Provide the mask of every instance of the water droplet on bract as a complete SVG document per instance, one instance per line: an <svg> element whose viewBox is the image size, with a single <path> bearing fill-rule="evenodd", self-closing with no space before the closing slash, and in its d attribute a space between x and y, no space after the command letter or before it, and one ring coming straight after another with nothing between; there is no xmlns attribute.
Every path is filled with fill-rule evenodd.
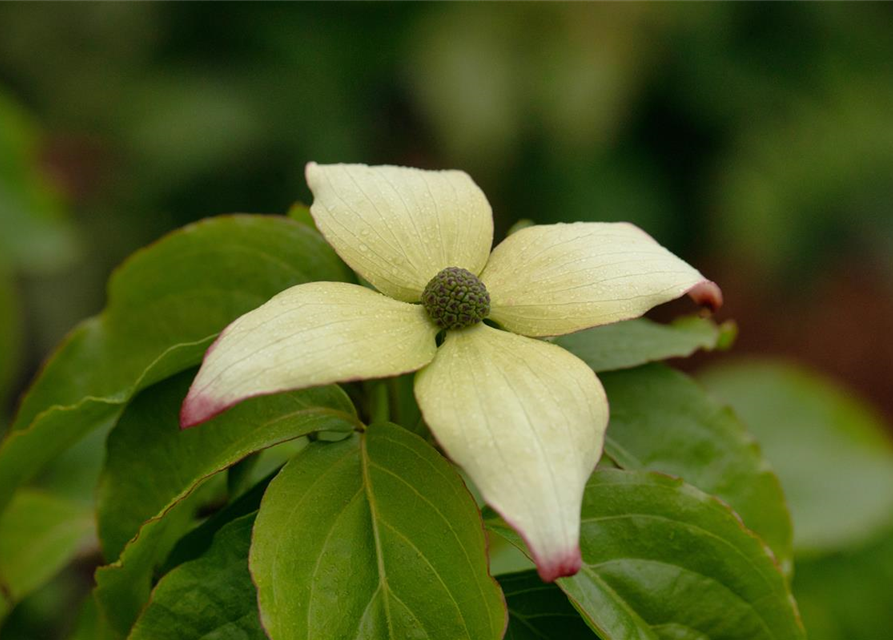
<svg viewBox="0 0 893 640"><path fill-rule="evenodd" d="M362 244L362 242L359 246L359 250L364 253L367 253L369 249L369 248L366 244Z"/></svg>

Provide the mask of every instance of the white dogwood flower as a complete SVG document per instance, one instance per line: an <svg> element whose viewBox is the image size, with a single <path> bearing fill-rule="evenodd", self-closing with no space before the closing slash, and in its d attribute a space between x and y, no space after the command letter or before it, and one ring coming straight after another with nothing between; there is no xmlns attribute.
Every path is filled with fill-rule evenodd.
<svg viewBox="0 0 893 640"><path fill-rule="evenodd" d="M524 538L545 581L576 573L581 564L579 544L580 512L584 486L601 455L609 405L595 373L572 353L540 339L637 317L653 307L688 293L701 303L716 307L721 303L719 288L635 226L624 223L579 223L530 226L510 236L492 251L493 221L488 200L467 174L459 171L430 171L388 166L308 164L305 175L315 198L310 211L319 230L346 263L378 290L345 283L318 282L294 286L229 325L211 347L182 407L181 426L195 426L248 397L319 385L417 372L414 390L425 421L446 454L466 471L486 499ZM435 338L445 329L442 345Z"/></svg>

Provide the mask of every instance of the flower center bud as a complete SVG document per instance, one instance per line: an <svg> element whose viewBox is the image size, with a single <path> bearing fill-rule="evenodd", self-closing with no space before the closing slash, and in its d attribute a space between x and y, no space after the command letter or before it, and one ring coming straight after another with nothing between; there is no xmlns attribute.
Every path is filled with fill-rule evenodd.
<svg viewBox="0 0 893 640"><path fill-rule="evenodd" d="M490 310L490 296L481 280L466 269L455 267L447 267L434 276L426 286L422 295L422 303L435 324L444 329L460 329L477 323L488 317Z"/></svg>

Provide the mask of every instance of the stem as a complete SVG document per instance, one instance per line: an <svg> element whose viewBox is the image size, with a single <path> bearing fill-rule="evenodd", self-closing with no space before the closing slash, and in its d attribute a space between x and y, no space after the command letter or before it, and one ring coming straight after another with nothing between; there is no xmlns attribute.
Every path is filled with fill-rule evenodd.
<svg viewBox="0 0 893 640"><path fill-rule="evenodd" d="M367 384L365 389L367 397L369 420L370 424L377 422L388 422L391 418L390 411L389 390L386 381L372 381Z"/></svg>

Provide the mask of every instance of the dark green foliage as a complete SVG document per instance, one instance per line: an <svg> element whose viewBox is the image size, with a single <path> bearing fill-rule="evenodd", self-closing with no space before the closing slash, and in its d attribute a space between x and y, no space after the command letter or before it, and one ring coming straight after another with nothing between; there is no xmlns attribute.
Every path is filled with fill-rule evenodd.
<svg viewBox="0 0 893 640"><path fill-rule="evenodd" d="M505 636L505 640L598 640L568 600L566 596L557 585L543 583L534 570L518 573L502 575L497 578L504 593L509 614L509 624Z"/></svg>
<svg viewBox="0 0 893 640"><path fill-rule="evenodd" d="M166 575L153 590L149 604L140 616L129 636L129 640L200 640L210 638L217 640L267 640L261 627L256 606L256 593L248 568L248 554L255 515L251 514L232 521L217 532L209 549L199 558L183 564Z"/></svg>

